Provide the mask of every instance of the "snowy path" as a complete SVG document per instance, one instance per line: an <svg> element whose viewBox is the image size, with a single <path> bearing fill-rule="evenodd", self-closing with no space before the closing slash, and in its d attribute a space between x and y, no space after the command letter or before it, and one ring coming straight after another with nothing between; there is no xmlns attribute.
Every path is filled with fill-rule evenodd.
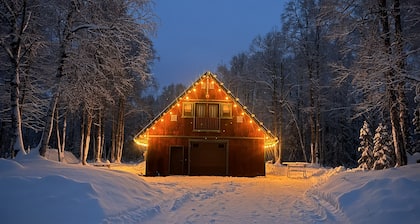
<svg viewBox="0 0 420 224"><path fill-rule="evenodd" d="M305 193L313 184L310 179L293 179L282 176L272 176L253 178L209 177L174 177L144 178L151 187L162 190L162 197L165 199L160 206L160 212L145 222L148 223L312 223L338 220L327 213L319 203L313 201L311 197L306 196Z"/></svg>

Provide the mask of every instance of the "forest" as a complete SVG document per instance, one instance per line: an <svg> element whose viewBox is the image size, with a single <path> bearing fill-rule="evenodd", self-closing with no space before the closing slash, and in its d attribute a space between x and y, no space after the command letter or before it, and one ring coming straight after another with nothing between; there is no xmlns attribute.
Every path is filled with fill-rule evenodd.
<svg viewBox="0 0 420 224"><path fill-rule="evenodd" d="M363 162L364 148L373 149L373 137L366 141L368 130L378 130L382 135L392 158L391 166L407 165L407 153L417 152L420 127L420 54L420 2L413 0L287 0L284 13L278 12L282 22L269 32L255 37L248 49L233 55L228 64L220 64L215 72L224 85L280 139L279 149L267 153L267 159L286 161L304 161L332 167L342 165L352 168ZM62 161L64 150L73 152L82 162L108 160L112 162L143 160L143 152L132 142L132 137L185 89L184 84L174 84L162 87L156 96L159 85L151 74L157 53L153 47L153 38L158 29L157 16L153 13L153 0L0 0L0 98L0 157L13 158L16 154L38 149L42 157L49 147L58 149L58 159ZM375 166L369 161L369 168Z"/></svg>

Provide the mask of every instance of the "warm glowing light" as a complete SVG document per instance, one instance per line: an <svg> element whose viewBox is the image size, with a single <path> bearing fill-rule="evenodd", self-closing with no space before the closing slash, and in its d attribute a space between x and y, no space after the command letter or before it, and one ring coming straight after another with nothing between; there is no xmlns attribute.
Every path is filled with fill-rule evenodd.
<svg viewBox="0 0 420 224"><path fill-rule="evenodd" d="M218 89L219 92L221 92L221 89Z"/></svg>
<svg viewBox="0 0 420 224"><path fill-rule="evenodd" d="M163 118L159 121L163 122L165 120Z"/></svg>
<svg viewBox="0 0 420 224"><path fill-rule="evenodd" d="M246 113L242 112L241 115L244 115Z"/></svg>
<svg viewBox="0 0 420 224"><path fill-rule="evenodd" d="M144 142L142 142L136 139L134 139L134 141L137 145L145 147L149 146L148 145L148 144Z"/></svg>
<svg viewBox="0 0 420 224"><path fill-rule="evenodd" d="M178 108L180 105L178 102L177 104Z"/></svg>
<svg viewBox="0 0 420 224"><path fill-rule="evenodd" d="M187 95L186 100L189 100L189 97Z"/></svg>
<svg viewBox="0 0 420 224"><path fill-rule="evenodd" d="M196 88L194 88L193 91L196 92Z"/></svg>
<svg viewBox="0 0 420 224"><path fill-rule="evenodd" d="M259 128L256 130L261 131L261 129Z"/></svg>
<svg viewBox="0 0 420 224"><path fill-rule="evenodd" d="M249 123L252 123L252 120L250 120Z"/></svg>
<svg viewBox="0 0 420 224"><path fill-rule="evenodd" d="M276 146L277 142L272 142L270 143L266 143L264 146L264 148L271 148Z"/></svg>
<svg viewBox="0 0 420 224"><path fill-rule="evenodd" d="M225 97L226 100L228 100L228 97Z"/></svg>

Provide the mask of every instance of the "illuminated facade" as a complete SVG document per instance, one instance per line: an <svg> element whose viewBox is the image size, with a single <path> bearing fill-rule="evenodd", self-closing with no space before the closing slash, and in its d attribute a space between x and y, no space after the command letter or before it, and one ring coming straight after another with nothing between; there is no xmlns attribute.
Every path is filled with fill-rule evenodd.
<svg viewBox="0 0 420 224"><path fill-rule="evenodd" d="M251 113L247 109L217 78L213 73L206 72L191 86L134 137L134 141L138 144L147 148L146 163L146 175L151 176L164 175L207 175L230 176L260 176L265 175L265 164L264 157L265 149L272 147L277 147L278 139Z"/></svg>

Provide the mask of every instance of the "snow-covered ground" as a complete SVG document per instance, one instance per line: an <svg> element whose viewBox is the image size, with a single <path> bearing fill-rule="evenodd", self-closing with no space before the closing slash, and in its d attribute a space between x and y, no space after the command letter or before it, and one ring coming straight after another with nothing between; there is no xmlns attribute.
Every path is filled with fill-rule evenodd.
<svg viewBox="0 0 420 224"><path fill-rule="evenodd" d="M252 178L226 177L186 177L182 176L160 177L146 177L140 176L144 171L144 164L112 165L111 169L104 167L83 166L79 164L68 164L78 161L67 154L67 163L60 163L42 158L35 154L13 160L0 159L0 223L180 223L420 223L420 164L414 164L403 167L377 171L346 170L341 167L333 169L315 168L308 168L308 178L289 178L285 176L286 168L281 166L267 165L267 176Z"/></svg>

